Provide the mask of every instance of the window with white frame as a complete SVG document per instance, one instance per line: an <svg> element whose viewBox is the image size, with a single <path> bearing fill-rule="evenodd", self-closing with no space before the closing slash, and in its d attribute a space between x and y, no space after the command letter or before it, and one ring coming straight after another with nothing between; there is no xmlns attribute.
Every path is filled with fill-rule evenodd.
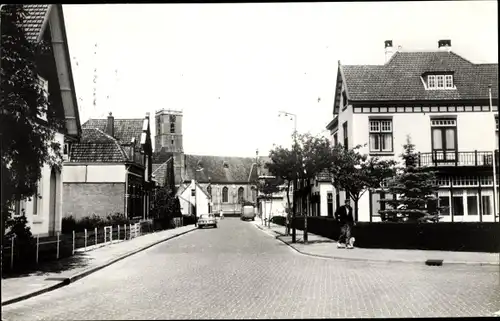
<svg viewBox="0 0 500 321"><path fill-rule="evenodd" d="M38 83L41 89L42 90L48 105L48 81L42 77L38 75ZM47 113L42 111L38 117L43 120L46 121L47 121Z"/></svg>
<svg viewBox="0 0 500 321"><path fill-rule="evenodd" d="M369 119L369 132L370 152L392 152L393 150L392 141L393 143L393 136L392 119Z"/></svg>
<svg viewBox="0 0 500 321"><path fill-rule="evenodd" d="M446 75L445 78L445 87L446 89L450 89L453 88L453 76L451 75Z"/></svg>
<svg viewBox="0 0 500 321"><path fill-rule="evenodd" d="M428 75L427 78L427 89L454 89L453 79L453 75Z"/></svg>
<svg viewBox="0 0 500 321"><path fill-rule="evenodd" d="M437 75L436 78L437 88L439 89L443 89L445 87L444 84L444 76L442 75Z"/></svg>
<svg viewBox="0 0 500 321"><path fill-rule="evenodd" d="M434 75L429 75L428 78L428 88L436 88L436 76Z"/></svg>

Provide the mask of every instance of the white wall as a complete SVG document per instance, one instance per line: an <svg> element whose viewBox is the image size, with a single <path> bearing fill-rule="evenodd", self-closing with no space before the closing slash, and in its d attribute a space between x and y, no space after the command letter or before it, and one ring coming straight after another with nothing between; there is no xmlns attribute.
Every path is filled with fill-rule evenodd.
<svg viewBox="0 0 500 321"><path fill-rule="evenodd" d="M318 184L318 185L320 193L320 212L321 216L328 216L328 207L327 196L328 192L332 192L333 204L333 212L334 214L337 206L337 204L335 204L335 194L332 183L326 182L328 183L322 182Z"/></svg>
<svg viewBox="0 0 500 321"><path fill-rule="evenodd" d="M183 215L187 215L191 213L190 204L195 204L195 197L191 195L191 191L194 185L191 183L180 195L181 211ZM197 215L206 214L209 212L209 205L210 201L206 194L197 184L196 187L196 201Z"/></svg>
<svg viewBox="0 0 500 321"><path fill-rule="evenodd" d="M37 207L36 214L34 214L34 203L33 199L24 201L21 207L25 209L25 213L32 233L34 235L46 236L49 232L50 196L50 185L51 167L45 163L41 171L41 178L39 184L39 193L42 197L37 200ZM65 173L64 165L60 173L56 171L56 196L55 231L61 231L62 214L63 190L63 181ZM55 140L64 146L64 135L56 132Z"/></svg>
<svg viewBox="0 0 500 321"><path fill-rule="evenodd" d="M369 138L369 116L381 116L385 115L392 116L393 121L394 151L394 157L399 159L399 155L403 150L403 146L406 142L407 135L411 136L412 142L415 146L417 151L423 152L431 152L431 124L430 120L431 116L436 116L457 115L457 143L458 151L471 152L475 150L482 151L490 151L494 149L495 141L495 120L493 114L489 112L463 112L459 113L400 113L384 114L380 113L372 114L357 113L353 114L355 129L353 133L353 146L359 144L368 144ZM362 149L363 153L369 153L369 147L368 145Z"/></svg>
<svg viewBox="0 0 500 321"><path fill-rule="evenodd" d="M348 105L345 111L343 105L344 103L341 97L340 102L339 111L338 120L339 118L338 125L338 143L342 145L344 144L343 125L347 120L348 130L348 147L351 148L355 145L353 138L355 133L354 129L356 125L356 120L353 116L353 109L352 105ZM345 90L345 85L342 83L342 90ZM333 143L333 136L332 141Z"/></svg>
<svg viewBox="0 0 500 321"><path fill-rule="evenodd" d="M64 166L65 170L64 183L71 183L81 182L94 183L124 183L126 176L126 169L124 164L95 164L83 165L79 164L65 163Z"/></svg>
<svg viewBox="0 0 500 321"><path fill-rule="evenodd" d="M260 210L262 214L262 219L269 219L275 216L286 216L286 211L285 213L286 205L286 201L281 198L274 198L270 200L261 200L260 203Z"/></svg>

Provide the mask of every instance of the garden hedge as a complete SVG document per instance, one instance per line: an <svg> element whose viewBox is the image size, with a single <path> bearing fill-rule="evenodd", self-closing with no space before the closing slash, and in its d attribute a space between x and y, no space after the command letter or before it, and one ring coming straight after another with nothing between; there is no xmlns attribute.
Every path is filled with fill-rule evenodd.
<svg viewBox="0 0 500 321"><path fill-rule="evenodd" d="M485 252L496 253L500 252L500 223L487 222L421 223L367 222L358 222L353 229L353 235L356 239L356 246L362 248L412 249L454 251ZM340 232L340 226L333 218L323 217L308 217L308 231L315 234L337 240ZM296 217L294 224L298 230L303 230L304 222L304 217ZM279 220L277 224L284 225L284 221Z"/></svg>

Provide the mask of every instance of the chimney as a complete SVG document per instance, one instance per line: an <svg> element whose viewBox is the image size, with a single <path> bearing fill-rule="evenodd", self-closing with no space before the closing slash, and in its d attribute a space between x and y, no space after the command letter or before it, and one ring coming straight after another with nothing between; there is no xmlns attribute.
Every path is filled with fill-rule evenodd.
<svg viewBox="0 0 500 321"><path fill-rule="evenodd" d="M451 40L447 39L445 40L439 40L438 43L438 49L441 51L448 51L448 53L451 49Z"/></svg>
<svg viewBox="0 0 500 321"><path fill-rule="evenodd" d="M111 112L110 111L108 118L107 117L107 122L106 133L111 136L114 137L114 117L113 117Z"/></svg>
<svg viewBox="0 0 500 321"><path fill-rule="evenodd" d="M384 42L385 50L385 62L387 63L389 61L393 54L393 41L391 40L387 40Z"/></svg>

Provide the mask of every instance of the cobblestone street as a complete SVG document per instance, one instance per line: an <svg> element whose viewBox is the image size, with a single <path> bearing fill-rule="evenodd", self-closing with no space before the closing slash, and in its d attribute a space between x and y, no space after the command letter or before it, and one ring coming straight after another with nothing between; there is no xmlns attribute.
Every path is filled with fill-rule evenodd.
<svg viewBox="0 0 500 321"><path fill-rule="evenodd" d="M218 228L198 230L168 241L103 269L63 288L20 302L2 308L2 320L135 319L198 319L283 318L420 317L490 316L500 309L499 266L476 266L456 265L432 267L414 263L394 263L351 261L317 258L299 254L280 241L256 228L253 223L228 218L219 222Z"/></svg>

